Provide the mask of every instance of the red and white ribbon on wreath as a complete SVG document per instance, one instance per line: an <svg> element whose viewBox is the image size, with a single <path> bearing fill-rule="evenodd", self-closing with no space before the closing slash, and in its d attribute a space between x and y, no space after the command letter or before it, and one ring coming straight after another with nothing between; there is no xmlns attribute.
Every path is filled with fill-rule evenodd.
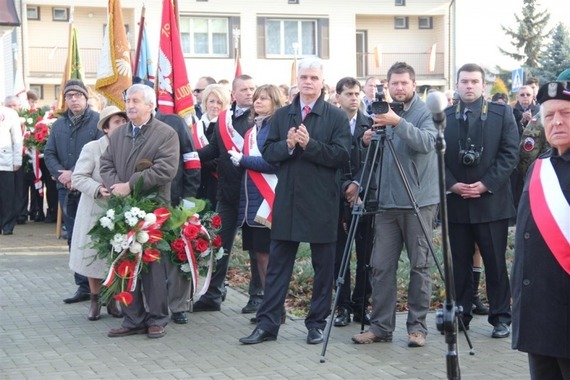
<svg viewBox="0 0 570 380"><path fill-rule="evenodd" d="M203 285L200 291L197 293L199 274L199 270L194 251L190 242L183 233L185 225L192 224L200 228L200 232L205 234L210 242L211 238L206 228L200 222L198 214L195 214L190 217L181 230L181 237L183 241L186 255L190 268L192 287L192 299L197 294L200 296L206 293L210 283L213 272L214 253L211 246L205 251L199 254L202 258L209 253L210 257L208 261L208 271Z"/></svg>
<svg viewBox="0 0 570 380"><path fill-rule="evenodd" d="M40 164L40 154L39 150L35 149L31 149L29 153L32 163L33 172L35 177L34 180L34 187L38 192L40 196L43 196L43 189L42 174Z"/></svg>
<svg viewBox="0 0 570 380"><path fill-rule="evenodd" d="M150 242L154 241L153 236L160 236L156 239L161 239L162 234L159 230L162 225L168 218L170 214L167 209L159 208L152 213L157 217L154 221L142 220L132 229L127 233L127 241L128 247L122 251L112 263L108 274L103 284L105 287L111 285L115 277L115 274L117 270L117 264L120 260L131 248L136 241L136 235L140 232L146 232L150 237ZM127 291L131 292L135 290L139 271L142 260L143 250L142 244L139 252L135 252L135 266L126 287Z"/></svg>
<svg viewBox="0 0 570 380"><path fill-rule="evenodd" d="M542 236L553 255L563 269L570 275L570 207L563 193L559 182L549 157L545 159L537 159L530 179L529 188L529 196L531 212L534 220Z"/></svg>

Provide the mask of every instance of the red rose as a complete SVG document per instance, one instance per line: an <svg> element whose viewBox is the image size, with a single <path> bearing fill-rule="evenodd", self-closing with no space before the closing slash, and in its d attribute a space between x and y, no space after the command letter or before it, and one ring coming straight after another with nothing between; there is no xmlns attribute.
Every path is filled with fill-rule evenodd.
<svg viewBox="0 0 570 380"><path fill-rule="evenodd" d="M147 248L143 253L142 260L146 263L151 263L157 261L160 257L160 251L154 248Z"/></svg>
<svg viewBox="0 0 570 380"><path fill-rule="evenodd" d="M36 140L40 143L44 142L44 141L46 137L45 133L41 132L37 132L35 135Z"/></svg>
<svg viewBox="0 0 570 380"><path fill-rule="evenodd" d="M205 251L209 248L209 243L205 240L201 238L200 238L196 240L195 246L195 250L201 253Z"/></svg>
<svg viewBox="0 0 570 380"><path fill-rule="evenodd" d="M126 261L121 262L118 268L117 272L120 277L124 278L131 277L134 273L135 262L128 260L124 260Z"/></svg>
<svg viewBox="0 0 570 380"><path fill-rule="evenodd" d="M158 229L148 229L147 232L149 236L149 240L147 241L151 244L154 244L162 240L163 236L162 231L161 231Z"/></svg>
<svg viewBox="0 0 570 380"><path fill-rule="evenodd" d="M220 227L222 223L222 220L220 216L218 215L214 215L212 218L211 225L212 223L212 227L216 229Z"/></svg>
<svg viewBox="0 0 570 380"><path fill-rule="evenodd" d="M222 240L220 235L216 235L212 241L212 245L216 248L218 248L222 246Z"/></svg>
<svg viewBox="0 0 570 380"><path fill-rule="evenodd" d="M133 298L132 294L129 292L122 292L114 296L114 298L122 303L126 306L127 306L132 302Z"/></svg>
<svg viewBox="0 0 570 380"><path fill-rule="evenodd" d="M188 260L185 252L179 252L177 255L178 260L182 262L187 262Z"/></svg>
<svg viewBox="0 0 570 380"><path fill-rule="evenodd" d="M185 244L183 240L180 238L178 238L172 242L171 247L173 251L177 253L181 253L184 252L185 248Z"/></svg>
<svg viewBox="0 0 570 380"><path fill-rule="evenodd" d="M187 224L184 228L182 232L185 237L189 240L193 240L197 238L199 231L200 233L200 229L198 226L191 224Z"/></svg>

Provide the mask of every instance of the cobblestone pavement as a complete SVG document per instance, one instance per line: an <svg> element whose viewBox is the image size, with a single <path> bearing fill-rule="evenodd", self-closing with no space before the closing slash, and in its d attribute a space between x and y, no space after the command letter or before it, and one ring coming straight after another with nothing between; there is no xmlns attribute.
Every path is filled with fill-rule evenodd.
<svg viewBox="0 0 570 380"><path fill-rule="evenodd" d="M98 379L109 378L132 379L362 379L446 379L446 346L443 336L435 330L434 314L430 313L428 323L431 332L424 348L408 348L405 327L406 313L398 313L394 342L359 345L351 343L351 336L360 332L360 325L355 323L345 327L332 329L324 363L320 363L322 345L305 344L306 332L303 321L290 317L282 328L277 341L250 346L241 345L237 339L250 334L253 327L249 322L250 315L241 314L241 309L247 301L247 296L231 289L221 311L190 314L188 325L168 324L165 338L150 340L144 335L121 338L107 338L108 329L120 326L120 319L111 318L104 311L100 321L87 321L88 302L66 305L61 300L74 292L73 276L67 265L67 248L64 241L56 238L54 224L29 223L15 228L13 236L0 236L0 379ZM484 317L476 317L471 324L470 337L475 348L475 355L471 356L464 335L458 336L459 360L462 379L529 379L525 354L510 349L510 339L491 339L491 328Z"/></svg>

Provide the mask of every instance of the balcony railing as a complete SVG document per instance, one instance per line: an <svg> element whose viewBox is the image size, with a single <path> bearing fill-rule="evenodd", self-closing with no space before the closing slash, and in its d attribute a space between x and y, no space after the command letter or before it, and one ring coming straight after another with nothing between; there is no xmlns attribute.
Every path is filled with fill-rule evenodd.
<svg viewBox="0 0 570 380"><path fill-rule="evenodd" d="M414 68L417 78L427 79L430 78L444 78L444 53L436 53L435 68L433 72L428 71L429 53L382 53L381 58L380 67L376 67L376 59L374 54L366 53L357 53L357 76L361 78L369 76L377 76L381 78L385 78L390 67L396 62L405 62Z"/></svg>
<svg viewBox="0 0 570 380"><path fill-rule="evenodd" d="M27 57L30 76L41 77L61 77L64 71L68 48L67 47L32 47L28 48L28 55ZM87 77L96 77L98 63L101 52L101 48L82 48L79 53L84 73Z"/></svg>

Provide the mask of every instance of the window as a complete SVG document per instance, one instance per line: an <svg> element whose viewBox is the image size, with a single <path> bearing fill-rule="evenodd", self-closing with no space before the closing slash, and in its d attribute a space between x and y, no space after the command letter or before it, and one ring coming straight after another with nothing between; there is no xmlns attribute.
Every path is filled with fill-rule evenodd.
<svg viewBox="0 0 570 380"><path fill-rule="evenodd" d="M405 6L406 4L405 5L405 0L395 0L395 6Z"/></svg>
<svg viewBox="0 0 570 380"><path fill-rule="evenodd" d="M299 4L299 0L288 0L288 4Z"/></svg>
<svg viewBox="0 0 570 380"><path fill-rule="evenodd" d="M298 56L317 56L323 59L329 59L329 20L325 18L321 19L279 19L262 17L258 17L257 21L258 27L257 38L258 58L262 59L267 58L291 58L295 56L294 43L298 43L299 49L297 52Z"/></svg>
<svg viewBox="0 0 570 380"><path fill-rule="evenodd" d="M60 95L60 93L61 85L55 85L54 88L54 99L58 99Z"/></svg>
<svg viewBox="0 0 570 380"><path fill-rule="evenodd" d="M433 29L433 17L425 17L421 16L419 17L418 18L418 25L419 29Z"/></svg>
<svg viewBox="0 0 570 380"><path fill-rule="evenodd" d="M394 28L397 29L408 29L409 26L408 17L402 17L396 16L394 19Z"/></svg>
<svg viewBox="0 0 570 380"><path fill-rule="evenodd" d="M39 99L43 99L44 98L43 93L43 85L40 85L30 84L29 89L33 91L37 94L38 94Z"/></svg>
<svg viewBox="0 0 570 380"><path fill-rule="evenodd" d="M40 8L37 6L27 6L27 19L30 20L40 20Z"/></svg>
<svg viewBox="0 0 570 380"><path fill-rule="evenodd" d="M53 9L52 7L52 15L53 21L69 21L69 9L67 8L58 8L54 7Z"/></svg>
<svg viewBox="0 0 570 380"><path fill-rule="evenodd" d="M223 57L225 58L233 56L233 48L229 49L233 44L233 38L231 32L232 28L238 25L232 25L232 19L219 17L188 17L180 16L180 28L181 40L183 52L194 56L215 57Z"/></svg>

